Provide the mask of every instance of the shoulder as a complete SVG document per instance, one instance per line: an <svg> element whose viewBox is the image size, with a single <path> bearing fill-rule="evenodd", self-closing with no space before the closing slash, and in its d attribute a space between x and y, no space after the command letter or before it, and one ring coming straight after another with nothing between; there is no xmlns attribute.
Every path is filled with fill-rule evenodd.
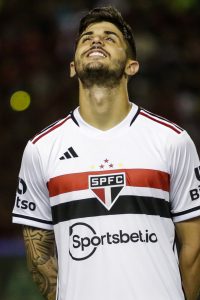
<svg viewBox="0 0 200 300"><path fill-rule="evenodd" d="M175 123L167 119L141 108L139 113L139 117L140 121L139 124L139 130L144 133L146 138L159 147L164 147L164 149L170 153L178 153L180 150L183 154L184 151L197 151L193 141L187 131Z"/></svg>
<svg viewBox="0 0 200 300"><path fill-rule="evenodd" d="M163 133L170 134L177 136L177 135L181 135L185 130L175 123L167 119L153 113L145 109L141 108L139 114L139 115L146 126L150 126L151 129L157 131L157 133L158 135L160 131L163 135Z"/></svg>
<svg viewBox="0 0 200 300"><path fill-rule="evenodd" d="M63 125L71 118L69 114L67 117L60 119L54 122L39 132L30 140L32 144L35 144L42 139L47 138L47 136L51 135L58 132L58 128L59 129L63 128Z"/></svg>
<svg viewBox="0 0 200 300"><path fill-rule="evenodd" d="M66 128L67 127L72 123L74 124L75 121L73 117L73 112L70 112L66 117L58 120L49 125L39 132L32 138L31 137L30 141L33 145L42 142L47 143L53 139L60 136Z"/></svg>
<svg viewBox="0 0 200 300"><path fill-rule="evenodd" d="M38 169L39 168L44 165L44 163L48 161L49 156L53 153L53 148L54 150L57 144L58 148L60 144L59 142L70 130L71 129L70 122L72 120L71 115L71 113L65 117L54 122L42 130L38 133L32 138L28 141L24 150L22 161L24 166L28 167L29 169L34 168Z"/></svg>

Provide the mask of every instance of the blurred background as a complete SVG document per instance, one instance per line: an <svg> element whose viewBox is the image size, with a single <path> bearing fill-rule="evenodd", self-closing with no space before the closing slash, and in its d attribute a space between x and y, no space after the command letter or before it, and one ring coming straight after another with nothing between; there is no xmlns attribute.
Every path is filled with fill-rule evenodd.
<svg viewBox="0 0 200 300"><path fill-rule="evenodd" d="M129 87L130 99L139 105L177 123L189 132L196 145L199 153L200 147L200 136L199 132L200 108L200 0L122 0L100 1L82 0L65 1L59 0L36 0L32 1L22 0L0 0L0 117L1 151L0 162L1 166L0 217L0 300L42 300L27 271L20 225L11 225L11 214L14 203L15 194L22 153L27 142L36 133L54 121L65 116L78 105L78 85L75 79L69 79L69 63L73 59L74 43L80 18L90 9L97 6L112 4L120 10L127 21L132 27L135 34L140 70L139 74L131 81Z"/></svg>

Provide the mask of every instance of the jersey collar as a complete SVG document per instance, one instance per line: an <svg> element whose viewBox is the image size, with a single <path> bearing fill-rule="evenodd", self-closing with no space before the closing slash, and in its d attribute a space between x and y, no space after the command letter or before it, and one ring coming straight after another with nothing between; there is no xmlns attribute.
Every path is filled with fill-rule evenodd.
<svg viewBox="0 0 200 300"><path fill-rule="evenodd" d="M127 116L119 123L113 127L109 129L104 131L92 126L83 120L82 115L81 117L78 106L72 113L72 118L76 124L77 125L83 130L88 131L86 132L91 134L98 135L106 135L112 133L113 135L113 133L121 131L123 129L130 127L136 119L139 112L139 107L136 105L132 103L131 102L132 107Z"/></svg>

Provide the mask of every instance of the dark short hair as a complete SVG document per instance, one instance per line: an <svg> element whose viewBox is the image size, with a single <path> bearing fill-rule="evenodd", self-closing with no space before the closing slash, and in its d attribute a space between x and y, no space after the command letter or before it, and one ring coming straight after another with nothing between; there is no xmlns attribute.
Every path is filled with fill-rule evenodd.
<svg viewBox="0 0 200 300"><path fill-rule="evenodd" d="M104 7L99 7L95 8L90 11L80 20L79 31L79 36L81 35L90 24L106 21L111 23L115 25L122 33L124 37L124 38L127 42L129 47L129 51L132 58L136 59L136 51L135 40L134 40L132 28L126 23L121 14L117 9L112 6L108 6Z"/></svg>

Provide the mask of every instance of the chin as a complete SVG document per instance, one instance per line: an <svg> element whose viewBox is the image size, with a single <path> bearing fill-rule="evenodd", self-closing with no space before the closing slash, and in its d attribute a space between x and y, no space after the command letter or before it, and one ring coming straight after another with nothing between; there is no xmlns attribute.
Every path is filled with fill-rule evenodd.
<svg viewBox="0 0 200 300"><path fill-rule="evenodd" d="M105 86L113 86L118 84L123 75L124 71L124 69L111 69L110 65L107 64L100 61L91 61L93 62L89 62L86 64L79 65L79 68L76 68L77 74L78 77L85 86L90 87L94 85Z"/></svg>
<svg viewBox="0 0 200 300"><path fill-rule="evenodd" d="M86 65L85 68L85 69L90 70L99 70L100 68L100 70L105 68L105 66L102 62L94 61L96 62L91 62Z"/></svg>

